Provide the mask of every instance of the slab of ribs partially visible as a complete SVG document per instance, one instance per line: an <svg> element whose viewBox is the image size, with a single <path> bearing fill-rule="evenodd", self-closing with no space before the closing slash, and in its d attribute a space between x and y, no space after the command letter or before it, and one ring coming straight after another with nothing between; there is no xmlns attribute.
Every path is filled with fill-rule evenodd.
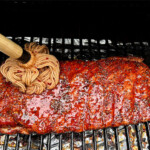
<svg viewBox="0 0 150 150"><path fill-rule="evenodd" d="M52 90L48 90L39 95L29 95L19 92L17 88L10 83L5 81L5 80L0 73L0 133L5 133L10 134L19 133L28 134L34 132L41 134L49 133L51 132L62 133L70 131L79 132L87 130L104 128L109 127L116 127L122 125L135 124L139 122L145 122L150 120L150 68L142 62L142 59L134 57L129 58L111 57L106 59L102 59L97 61L82 61L80 60L60 62L60 67L61 71L59 84Z"/></svg>

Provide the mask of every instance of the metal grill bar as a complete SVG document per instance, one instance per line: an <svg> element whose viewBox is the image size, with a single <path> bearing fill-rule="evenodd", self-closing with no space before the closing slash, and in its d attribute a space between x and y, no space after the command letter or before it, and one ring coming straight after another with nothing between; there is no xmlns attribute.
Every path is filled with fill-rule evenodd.
<svg viewBox="0 0 150 150"><path fill-rule="evenodd" d="M108 150L108 146L107 135L107 129L103 129L104 137L104 142L105 150Z"/></svg>
<svg viewBox="0 0 150 150"><path fill-rule="evenodd" d="M130 139L129 135L128 126L125 126L125 133L126 137L127 149L130 149L131 145L130 144Z"/></svg>
<svg viewBox="0 0 150 150"><path fill-rule="evenodd" d="M19 150L19 146L20 136L21 135L17 134L16 145L15 150Z"/></svg>
<svg viewBox="0 0 150 150"><path fill-rule="evenodd" d="M62 52L61 59L63 59L64 52L65 46L65 42L63 37L62 42Z"/></svg>
<svg viewBox="0 0 150 150"><path fill-rule="evenodd" d="M32 137L31 133L28 137L28 141L27 150L30 150L31 148L31 135Z"/></svg>
<svg viewBox="0 0 150 150"><path fill-rule="evenodd" d="M98 42L100 42L98 38L97 40L97 44L98 56L99 60L101 58L100 51L100 43Z"/></svg>
<svg viewBox="0 0 150 150"><path fill-rule="evenodd" d="M31 42L33 42L33 37L31 35Z"/></svg>
<svg viewBox="0 0 150 150"><path fill-rule="evenodd" d="M40 148L38 149L42 150L43 148L43 135L41 135L40 138Z"/></svg>
<svg viewBox="0 0 150 150"><path fill-rule="evenodd" d="M94 146L94 150L97 150L97 144L96 135L96 131L94 129L93 134L93 140Z"/></svg>
<svg viewBox="0 0 150 150"><path fill-rule="evenodd" d="M85 132L82 132L82 150L85 150Z"/></svg>
<svg viewBox="0 0 150 150"><path fill-rule="evenodd" d="M39 43L41 46L42 42L42 37L40 37Z"/></svg>
<svg viewBox="0 0 150 150"><path fill-rule="evenodd" d="M106 57L109 57L110 56L109 51L109 46L108 39L106 39L106 43L107 49L106 48L107 53L106 51Z"/></svg>
<svg viewBox="0 0 150 150"><path fill-rule="evenodd" d="M72 150L74 150L74 134L75 133L71 132L71 147L70 145L71 149Z"/></svg>
<svg viewBox="0 0 150 150"><path fill-rule="evenodd" d="M62 150L62 134L60 134L59 137L59 150Z"/></svg>
<svg viewBox="0 0 150 150"><path fill-rule="evenodd" d="M79 43L80 50L81 58L83 57L83 51L82 42L82 38L80 38Z"/></svg>
<svg viewBox="0 0 150 150"><path fill-rule="evenodd" d="M3 150L7 150L8 145L9 135L5 135L4 145L3 146Z"/></svg>
<svg viewBox="0 0 150 150"><path fill-rule="evenodd" d="M48 134L48 138L47 143L48 147L47 145L47 150L50 150L51 148L51 134Z"/></svg>
<svg viewBox="0 0 150 150"><path fill-rule="evenodd" d="M74 59L74 55L73 42L73 38L71 38L71 57L72 61Z"/></svg>
<svg viewBox="0 0 150 150"><path fill-rule="evenodd" d="M149 146L150 148L150 131L149 122L147 122L145 123L147 136L148 138Z"/></svg>
<svg viewBox="0 0 150 150"><path fill-rule="evenodd" d="M92 59L92 55L91 48L91 39L88 39L89 46L88 47L89 52L90 56L90 59Z"/></svg>
<svg viewBox="0 0 150 150"><path fill-rule="evenodd" d="M123 46L122 47L123 49L122 50L123 56L128 56L128 49L125 42L123 42Z"/></svg>
<svg viewBox="0 0 150 150"><path fill-rule="evenodd" d="M119 139L118 128L115 128L114 130L115 134L115 138L116 150L119 150Z"/></svg>
<svg viewBox="0 0 150 150"><path fill-rule="evenodd" d="M138 127L138 125L135 125L136 134L138 146L138 149L142 150L143 149L142 146L141 138L140 133Z"/></svg>

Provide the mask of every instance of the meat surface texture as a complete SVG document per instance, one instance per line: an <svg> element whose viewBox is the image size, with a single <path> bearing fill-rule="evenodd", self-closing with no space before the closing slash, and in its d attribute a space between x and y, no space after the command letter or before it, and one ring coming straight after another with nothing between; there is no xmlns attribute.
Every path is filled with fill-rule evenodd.
<svg viewBox="0 0 150 150"><path fill-rule="evenodd" d="M19 133L28 134L34 132L40 134L44 134L52 132L59 133L70 132L68 131L81 132L87 130L104 128L109 127L116 127L121 125L136 124L136 123L150 121L150 68L142 62L142 59L134 57L130 58L110 57L110 58L94 61L83 61L79 60L60 62L60 80L58 85L52 90L47 90L40 95L29 95L21 93L11 83L7 83L0 73L0 132L10 134Z"/></svg>

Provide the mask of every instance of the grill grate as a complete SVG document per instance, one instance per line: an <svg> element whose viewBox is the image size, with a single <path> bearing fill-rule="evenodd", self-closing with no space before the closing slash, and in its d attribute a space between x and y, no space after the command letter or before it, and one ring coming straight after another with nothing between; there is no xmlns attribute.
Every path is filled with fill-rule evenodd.
<svg viewBox="0 0 150 150"><path fill-rule="evenodd" d="M27 150L36 149L45 150L43 149L50 150L57 149L61 150L68 149L74 150L75 149L83 149L81 150L89 149L93 150L100 149L106 149L104 150L113 149L117 150L121 149L135 149L135 147L138 149L149 149L150 141L150 129L149 122L145 123L141 123L137 125L131 126L132 125L116 128L110 128L91 131L87 131L80 133L74 133L60 134L58 135L53 133L45 135L34 135L34 134L26 136L18 134L14 135L15 147L11 149L19 150L20 147L27 149ZM13 37L9 36L9 38L15 41L19 44L23 46L25 42L39 42L39 44L46 44L50 49L50 53L54 54L59 60L80 59L87 60L95 60L108 57L109 56L129 56L127 55L141 56L145 58L145 63L150 66L150 62L149 58L150 54L150 49L149 42L132 42L128 43L112 41L107 39L108 40L90 39L84 39L62 38L53 38L31 37ZM4 136L2 144L3 144L3 150L6 150L12 146L11 143L12 139L11 135L1 135L0 142ZM1 62L7 58L1 53ZM136 141L136 145L133 141L132 137L134 134ZM146 137L143 138L141 134L146 133ZM26 141L26 144L22 144L22 141ZM125 136L123 141L121 136ZM134 132L132 134L131 132L134 128ZM121 135L123 130L124 135ZM90 141L86 142L88 138ZM124 141L125 147L122 142ZM142 125L142 131L140 130ZM147 141L147 145L145 144Z"/></svg>

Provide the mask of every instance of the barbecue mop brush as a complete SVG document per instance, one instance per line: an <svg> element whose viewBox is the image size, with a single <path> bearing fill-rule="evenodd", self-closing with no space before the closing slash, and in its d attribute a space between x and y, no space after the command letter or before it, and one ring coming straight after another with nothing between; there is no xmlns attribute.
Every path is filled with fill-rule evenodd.
<svg viewBox="0 0 150 150"><path fill-rule="evenodd" d="M12 41L1 34L0 35L0 51L9 56L11 58L8 58L2 66L1 65L0 71L2 74L6 79L6 81L10 81L14 85L18 87L21 92L29 94L34 94L32 93L41 94L44 90L48 89L52 89L56 86L59 81L59 75L60 71L59 66L59 62L56 58L55 56L49 54L49 50L47 46L45 45L37 45L39 44L33 42L31 43L26 43L24 49L23 49L18 45Z"/></svg>

